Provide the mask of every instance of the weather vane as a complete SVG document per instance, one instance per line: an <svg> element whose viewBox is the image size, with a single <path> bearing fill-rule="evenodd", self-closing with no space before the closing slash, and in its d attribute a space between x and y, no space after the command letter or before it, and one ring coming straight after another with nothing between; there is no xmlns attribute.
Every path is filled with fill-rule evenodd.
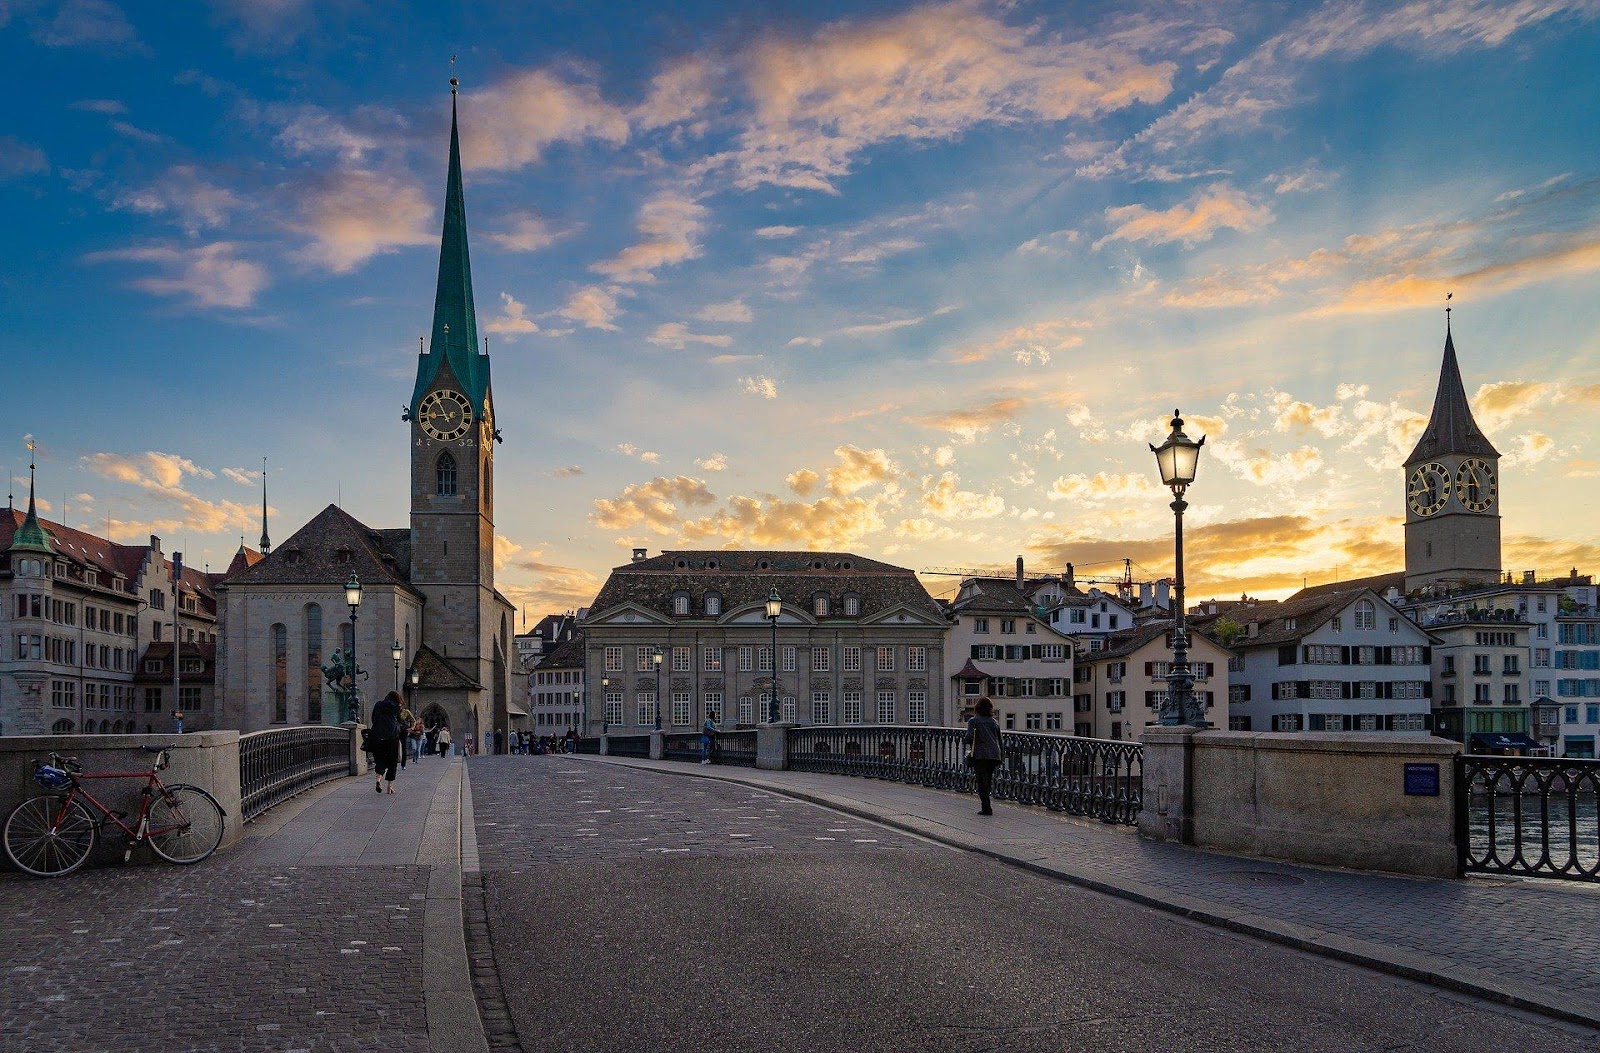
<svg viewBox="0 0 1600 1053"><path fill-rule="evenodd" d="M454 75L454 71L457 60L457 56L452 54L450 58L450 63L452 75L450 79L451 88L454 95L459 84L459 80Z"/></svg>

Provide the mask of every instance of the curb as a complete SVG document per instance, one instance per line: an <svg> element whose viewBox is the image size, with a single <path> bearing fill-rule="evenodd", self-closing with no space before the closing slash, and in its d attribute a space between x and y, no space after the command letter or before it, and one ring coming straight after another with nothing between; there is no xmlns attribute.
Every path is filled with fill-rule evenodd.
<svg viewBox="0 0 1600 1053"><path fill-rule="evenodd" d="M462 820L470 817L470 793L465 764L458 761L460 774L455 780L454 804L437 795L430 809L430 819L434 808L440 808L441 820L448 813L453 836L440 858L427 860L432 866L424 908L423 991L429 1046L431 1053L488 1053L489 1047L477 1001L467 947L463 907Z"/></svg>
<svg viewBox="0 0 1600 1053"><path fill-rule="evenodd" d="M1553 1001L1539 988L1508 982L1469 965L1453 965L1442 968L1426 955L1270 918L1203 898L1182 896L1139 883L1119 883L1022 858L952 836L927 823L917 823L887 815L856 800L807 790L786 788L727 772L676 769L636 763L632 759L604 757L594 759L643 771L708 779L757 788L863 819L1001 862L1030 872L1200 922L1304 951L1585 1027L1600 1028L1600 1005L1585 1006Z"/></svg>

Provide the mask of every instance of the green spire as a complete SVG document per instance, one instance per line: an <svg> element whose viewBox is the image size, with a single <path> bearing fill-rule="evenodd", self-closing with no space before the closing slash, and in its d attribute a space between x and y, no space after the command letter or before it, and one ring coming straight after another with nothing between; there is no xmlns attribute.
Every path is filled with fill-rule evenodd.
<svg viewBox="0 0 1600 1053"><path fill-rule="evenodd" d="M30 463L30 483L28 508L24 523L14 534L9 551L33 551L53 555L54 549L48 535L42 527L37 516L34 489L34 475L36 467L34 463Z"/></svg>
<svg viewBox="0 0 1600 1053"><path fill-rule="evenodd" d="M452 116L446 196L433 321L429 350L421 356L411 408L414 414L421 399L446 363L472 402L476 413L481 414L488 385L488 361L479 351L471 278L456 108L457 80L452 77Z"/></svg>

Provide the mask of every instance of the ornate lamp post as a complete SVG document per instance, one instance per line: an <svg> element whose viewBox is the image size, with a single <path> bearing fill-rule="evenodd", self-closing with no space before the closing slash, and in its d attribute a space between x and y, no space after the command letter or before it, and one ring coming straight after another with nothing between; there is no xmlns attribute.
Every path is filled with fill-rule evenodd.
<svg viewBox="0 0 1600 1053"><path fill-rule="evenodd" d="M771 626L771 660L768 714L768 723L777 723L780 717L778 695L778 656L776 638L776 628L781 615L782 603L781 597L774 586L767 599L765 606L765 615Z"/></svg>
<svg viewBox="0 0 1600 1053"><path fill-rule="evenodd" d="M348 720L359 723L361 714L359 698L359 672L357 656L356 636L358 610L362 600L362 586L356 573L353 571L345 586L346 601L350 611L351 636L349 653L347 657L350 665L349 672L351 683L350 687Z"/></svg>
<svg viewBox="0 0 1600 1053"><path fill-rule="evenodd" d="M654 727L659 731L662 727L661 704L661 688L660 679L663 656L663 649L659 646L655 646L652 656L652 660L655 676Z"/></svg>
<svg viewBox="0 0 1600 1053"><path fill-rule="evenodd" d="M401 664L404 656L404 652L399 640L397 638L392 645L391 654L394 665L395 683L395 689L397 693L402 690L401 677Z"/></svg>
<svg viewBox="0 0 1600 1053"><path fill-rule="evenodd" d="M572 703L577 711L574 721L571 727L576 728L581 726L583 719L583 694L582 690L576 690L572 692Z"/></svg>
<svg viewBox="0 0 1600 1053"><path fill-rule="evenodd" d="M1188 660L1183 553L1183 514L1187 507L1185 492L1196 476L1199 454L1206 439L1203 435L1197 443L1184 433L1182 415L1175 409L1169 434L1161 445L1149 447L1156 457L1163 484L1171 490L1174 498L1170 506L1175 514L1175 564L1173 636L1173 661L1167 679L1169 686L1166 704L1160 708L1159 723L1166 726L1191 725L1197 727L1208 727L1203 707L1196 705L1193 693L1193 678Z"/></svg>
<svg viewBox="0 0 1600 1053"><path fill-rule="evenodd" d="M420 681L420 671L413 662L409 670L407 678L409 683L407 706L415 711L415 691Z"/></svg>
<svg viewBox="0 0 1600 1053"><path fill-rule="evenodd" d="M602 736L608 736L609 694L609 686L610 682L609 677L602 677Z"/></svg>

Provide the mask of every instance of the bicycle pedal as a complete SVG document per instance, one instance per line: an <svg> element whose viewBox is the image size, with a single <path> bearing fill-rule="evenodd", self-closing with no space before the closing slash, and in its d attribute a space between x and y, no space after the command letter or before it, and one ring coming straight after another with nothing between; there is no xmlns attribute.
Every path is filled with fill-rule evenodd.
<svg viewBox="0 0 1600 1053"><path fill-rule="evenodd" d="M123 863L126 864L130 862L134 849L134 844L131 842L126 845L123 857Z"/></svg>

